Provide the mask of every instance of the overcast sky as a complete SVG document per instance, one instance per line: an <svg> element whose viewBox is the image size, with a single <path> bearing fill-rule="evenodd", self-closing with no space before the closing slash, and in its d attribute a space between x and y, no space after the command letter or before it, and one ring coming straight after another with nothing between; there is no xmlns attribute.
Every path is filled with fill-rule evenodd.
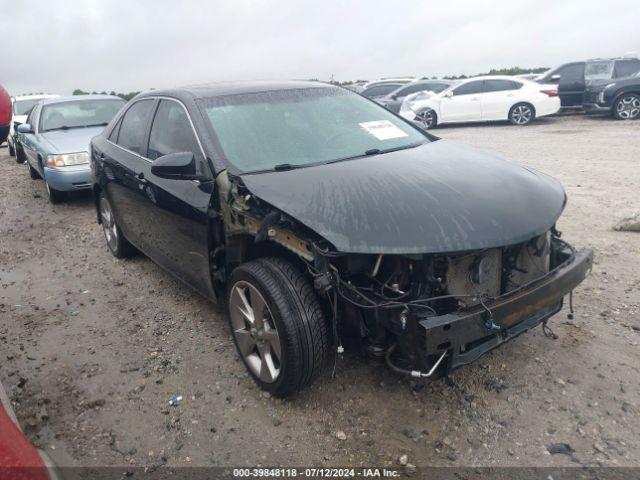
<svg viewBox="0 0 640 480"><path fill-rule="evenodd" d="M221 80L302 78L371 79L383 76L469 74L487 71L491 68L552 66L571 60L622 55L629 52L640 52L640 0L617 0L549 1L543 0L455 1L399 0L393 1L219 0L13 0L2 0L0 19L1 43L0 83L12 94L40 91L65 94L76 88L125 92Z"/></svg>

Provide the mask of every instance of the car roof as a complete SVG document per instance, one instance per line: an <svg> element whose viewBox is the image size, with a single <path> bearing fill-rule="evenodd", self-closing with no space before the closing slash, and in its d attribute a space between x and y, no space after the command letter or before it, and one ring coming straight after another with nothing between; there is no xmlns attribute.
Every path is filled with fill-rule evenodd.
<svg viewBox="0 0 640 480"><path fill-rule="evenodd" d="M32 95L20 95L14 96L13 95L12 100L16 101L25 100L36 100L43 99L56 98L60 97L60 95L54 94L34 94Z"/></svg>
<svg viewBox="0 0 640 480"><path fill-rule="evenodd" d="M398 83L399 84L407 84L417 79L411 78L385 78L387 79L382 79L371 81L365 84L365 89L373 86Z"/></svg>
<svg viewBox="0 0 640 480"><path fill-rule="evenodd" d="M135 98L162 96L179 97L186 94L194 98L205 98L232 95L254 93L261 93L275 91L332 87L341 88L337 86L317 81L307 80L291 80L287 81L252 81L220 82L192 85L185 86L168 89L153 90L142 93Z"/></svg>
<svg viewBox="0 0 640 480"><path fill-rule="evenodd" d="M96 94L98 95L83 95L61 96L53 97L42 100L42 104L46 105L66 102L73 101L84 101L106 99L116 100L120 100L124 101L121 97L109 95Z"/></svg>
<svg viewBox="0 0 640 480"><path fill-rule="evenodd" d="M486 75L484 76L478 76L460 80L461 83L466 83L470 81L481 80L508 80L520 82L530 82L530 80L513 76L505 75Z"/></svg>

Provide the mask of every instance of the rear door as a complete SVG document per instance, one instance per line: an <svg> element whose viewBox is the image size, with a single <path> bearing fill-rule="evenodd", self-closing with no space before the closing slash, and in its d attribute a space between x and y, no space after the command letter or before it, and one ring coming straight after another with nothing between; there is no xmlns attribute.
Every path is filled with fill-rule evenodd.
<svg viewBox="0 0 640 480"><path fill-rule="evenodd" d="M562 107L577 106L581 106L583 101L583 96L585 88L585 62L578 62L565 65L557 72L560 76L558 83L558 90L561 100Z"/></svg>
<svg viewBox="0 0 640 480"><path fill-rule="evenodd" d="M517 101L518 90L522 87L522 83L515 81L499 79L483 81L483 91L481 98L482 120L506 120L510 109Z"/></svg>
<svg viewBox="0 0 640 480"><path fill-rule="evenodd" d="M99 154L105 172L105 176L108 180L104 188L118 223L128 240L141 250L146 253L149 247L150 240L140 226L146 215L144 208L145 200L145 192L140 188L137 176L146 162L146 142L151 116L157 99L151 98L145 98L132 103L110 133L104 149Z"/></svg>
<svg viewBox="0 0 640 480"><path fill-rule="evenodd" d="M448 122L481 121L482 117L481 102L481 97L483 80L475 80L463 84L453 90L451 96L444 96L441 101L440 108L440 117L439 121Z"/></svg>
<svg viewBox="0 0 640 480"><path fill-rule="evenodd" d="M147 156L148 160L142 164L137 178L140 190L146 192L143 197L145 214L140 220L140 226L145 236L150 239L149 256L192 286L208 296L212 295L209 264L208 225L208 210L213 190L213 181L205 181L166 179L155 176L151 171L152 163L162 156L173 153L191 152L194 156L198 173L213 179L203 151L186 108L177 100L169 98L162 98L157 106L150 131Z"/></svg>

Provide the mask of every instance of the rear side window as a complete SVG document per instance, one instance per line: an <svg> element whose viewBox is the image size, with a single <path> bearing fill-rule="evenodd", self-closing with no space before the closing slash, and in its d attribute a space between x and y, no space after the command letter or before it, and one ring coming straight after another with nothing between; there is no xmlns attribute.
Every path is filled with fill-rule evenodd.
<svg viewBox="0 0 640 480"><path fill-rule="evenodd" d="M480 93L482 91L482 87L483 81L471 81L460 86L453 90L453 94L454 96Z"/></svg>
<svg viewBox="0 0 640 480"><path fill-rule="evenodd" d="M422 84L416 84L414 85L410 85L401 89L396 92L397 97L403 97L416 92L430 89L430 85Z"/></svg>
<svg viewBox="0 0 640 480"><path fill-rule="evenodd" d="M640 61L634 60L630 60L628 61L617 61L615 66L614 73L615 78L631 76L640 70Z"/></svg>
<svg viewBox="0 0 640 480"><path fill-rule="evenodd" d="M483 91L487 93L492 92L505 91L512 90L516 90L522 87L522 83L517 82L508 80L503 80L498 79L494 80L485 80L484 83Z"/></svg>
<svg viewBox="0 0 640 480"><path fill-rule="evenodd" d="M174 153L191 152L198 157L199 146L194 132L186 112L182 105L174 101L168 100L161 100L153 121L150 136L148 152L148 158L154 160L164 155Z"/></svg>
<svg viewBox="0 0 640 480"><path fill-rule="evenodd" d="M146 152L144 147L146 130L154 101L153 99L138 101L131 106L124 115L121 121L118 137L117 144L127 149L140 155L144 156Z"/></svg>

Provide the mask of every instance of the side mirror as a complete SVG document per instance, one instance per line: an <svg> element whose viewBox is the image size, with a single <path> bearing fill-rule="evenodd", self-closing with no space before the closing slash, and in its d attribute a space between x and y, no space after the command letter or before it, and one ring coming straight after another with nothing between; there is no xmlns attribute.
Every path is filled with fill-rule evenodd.
<svg viewBox="0 0 640 480"><path fill-rule="evenodd" d="M550 80L555 81L559 81L561 79L561 75L559 74L555 74L550 77Z"/></svg>
<svg viewBox="0 0 640 480"><path fill-rule="evenodd" d="M202 176L197 174L194 154L191 152L179 152L161 156L154 161L151 167L151 173L158 177L167 179L186 180L205 180Z"/></svg>
<svg viewBox="0 0 640 480"><path fill-rule="evenodd" d="M450 91L444 94L444 98L451 98L453 95L453 91Z"/></svg>
<svg viewBox="0 0 640 480"><path fill-rule="evenodd" d="M30 124L25 123L23 124L18 125L17 129L18 133L26 134L30 133L34 133Z"/></svg>
<svg viewBox="0 0 640 480"><path fill-rule="evenodd" d="M398 95L394 95L396 94L392 95L391 97L393 100L397 100L398 99Z"/></svg>

